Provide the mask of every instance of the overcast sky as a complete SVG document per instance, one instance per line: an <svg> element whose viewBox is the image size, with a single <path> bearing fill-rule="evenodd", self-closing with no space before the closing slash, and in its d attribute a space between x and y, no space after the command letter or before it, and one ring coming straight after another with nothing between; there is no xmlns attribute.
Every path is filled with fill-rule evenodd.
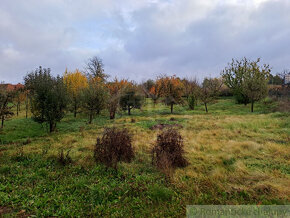
<svg viewBox="0 0 290 218"><path fill-rule="evenodd" d="M27 73L39 66L50 67L53 74L63 74L66 67L70 70L77 68L83 69L85 60L96 55L102 58L105 65L105 71L113 77L127 78L139 81L165 73L169 75L174 74L183 77L196 77L200 79L206 76L218 76L222 70L232 58L241 58L245 56L252 59L261 57L263 63L271 64L274 73L290 68L290 0L159 0L13 0L1 0L0 7L0 81L16 83L21 82Z"/></svg>

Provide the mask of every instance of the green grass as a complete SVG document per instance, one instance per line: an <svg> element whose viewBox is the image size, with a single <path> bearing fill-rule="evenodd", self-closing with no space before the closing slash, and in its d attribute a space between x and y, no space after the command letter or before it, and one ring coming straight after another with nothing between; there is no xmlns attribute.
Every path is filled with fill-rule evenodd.
<svg viewBox="0 0 290 218"><path fill-rule="evenodd" d="M186 204L289 204L290 164L290 118L289 113L271 112L276 103L259 102L255 106L255 112L250 114L250 106L237 105L232 98L222 98L208 106L209 113L205 113L203 104L197 105L195 110L191 111L185 106L175 105L174 114L170 114L169 107L160 103L154 106L148 98L142 110L133 110L131 117L124 112L118 112L115 120L109 120L107 112L104 112L94 120L93 124L88 125L86 116L80 113L76 119L69 113L57 126L57 132L49 134L45 126L35 123L31 118L25 119L24 112L5 123L5 128L0 133L0 208L6 208L5 216L29 215L42 216L83 217L87 216L122 217L184 217ZM186 155L190 165L183 169L177 169L169 180L151 165L150 152L158 131L149 129L159 123L166 124L178 124L182 126L180 131L184 139ZM133 141L136 157L131 164L119 163L117 172L94 162L93 150L96 139L102 132L105 126L127 127L134 136ZM60 149L69 150L73 162L63 167L57 160ZM132 117L135 122L131 122Z"/></svg>

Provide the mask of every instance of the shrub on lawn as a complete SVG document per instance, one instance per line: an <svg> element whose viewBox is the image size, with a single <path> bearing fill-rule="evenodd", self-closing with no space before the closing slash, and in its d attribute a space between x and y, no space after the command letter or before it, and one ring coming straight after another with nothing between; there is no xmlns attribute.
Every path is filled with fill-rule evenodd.
<svg viewBox="0 0 290 218"><path fill-rule="evenodd" d="M157 136L157 141L155 145L152 150L152 163L155 165L166 174L170 174L172 170L178 167L184 167L188 165L188 161L184 158L183 140L181 135L180 134L176 129L172 128L168 128L164 130Z"/></svg>
<svg viewBox="0 0 290 218"><path fill-rule="evenodd" d="M64 166L72 162L72 160L69 154L70 152L70 150L69 150L65 153L63 149L62 148L59 152L58 157L57 159L60 164Z"/></svg>
<svg viewBox="0 0 290 218"><path fill-rule="evenodd" d="M96 161L104 164L108 167L113 167L111 168L117 169L117 163L122 161L125 162L131 162L134 157L134 153L132 145L132 137L127 129L118 129L114 127L112 128L106 128L101 138L97 138L97 141L94 152L94 156Z"/></svg>

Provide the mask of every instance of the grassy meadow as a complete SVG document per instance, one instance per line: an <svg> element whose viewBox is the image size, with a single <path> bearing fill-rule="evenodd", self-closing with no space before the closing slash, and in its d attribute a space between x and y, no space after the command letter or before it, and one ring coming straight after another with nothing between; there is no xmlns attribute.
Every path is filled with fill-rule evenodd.
<svg viewBox="0 0 290 218"><path fill-rule="evenodd" d="M87 125L87 117L79 113L76 119L70 113L57 125L57 132L49 134L46 126L25 118L24 106L19 116L7 121L4 128L0 133L0 215L7 216L67 216L140 217L184 217L186 205L193 204L290 204L290 113L271 112L276 103L266 100L256 104L254 113L250 113L250 106L237 105L232 98L222 98L208 106L209 114L205 113L203 105L199 105L192 112L185 106L174 106L174 114L170 114L170 108L161 104L153 105L150 99L146 99L146 103L141 110L133 110L130 117L124 112L118 114L115 120L111 120L105 111L95 119L92 125ZM152 165L150 152L159 130L152 130L152 125L161 124L179 124L185 145L186 157L190 164L184 168L176 170L169 180ZM102 134L104 128L109 126L126 127L133 133L133 144L136 156L133 162L119 164L117 172L94 162L93 153L96 138ZM56 160L61 150L69 153L73 163L63 166Z"/></svg>

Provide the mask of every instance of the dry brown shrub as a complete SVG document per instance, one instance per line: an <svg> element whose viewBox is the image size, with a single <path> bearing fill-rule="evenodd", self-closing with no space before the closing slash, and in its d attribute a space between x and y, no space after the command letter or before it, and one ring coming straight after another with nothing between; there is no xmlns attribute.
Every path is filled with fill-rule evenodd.
<svg viewBox="0 0 290 218"><path fill-rule="evenodd" d="M72 163L72 160L69 154L70 152L70 150L69 150L65 153L63 149L61 149L58 154L58 155L57 159L60 164L64 166L69 164Z"/></svg>
<svg viewBox="0 0 290 218"><path fill-rule="evenodd" d="M184 146L182 137L178 131L173 128L169 128L164 130L157 136L157 141L152 150L152 164L156 165L159 169L169 176L172 172L172 170L178 167L184 167L188 165L188 161L184 158L184 153L185 153L183 148Z"/></svg>
<svg viewBox="0 0 290 218"><path fill-rule="evenodd" d="M110 128L106 128L103 133L102 138L97 138L97 141L94 152L94 156L96 161L104 164L108 167L113 167L111 168L117 169L117 163L122 161L125 162L131 162L135 155L133 150L132 143L132 137L129 132L126 128L122 129L118 129L114 127Z"/></svg>

